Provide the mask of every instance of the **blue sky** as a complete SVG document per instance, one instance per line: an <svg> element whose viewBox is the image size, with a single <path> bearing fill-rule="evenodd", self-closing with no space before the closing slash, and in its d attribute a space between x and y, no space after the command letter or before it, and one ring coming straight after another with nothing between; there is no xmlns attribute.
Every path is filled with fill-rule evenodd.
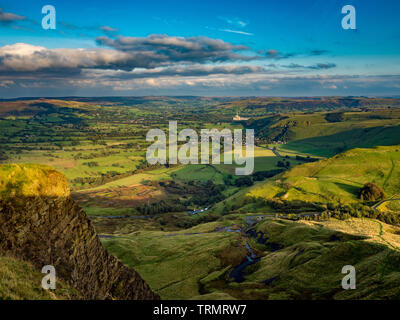
<svg viewBox="0 0 400 320"><path fill-rule="evenodd" d="M254 1L207 1L92 1L53 1L49 2L12 0L0 3L0 97L76 95L242 95L275 96L344 95L400 95L400 1L355 0L351 1L332 0L278 1L274 0ZM42 5L51 4L56 8L56 30L41 29ZM341 25L342 18L341 7L349 4L355 6L357 30L344 30Z"/></svg>

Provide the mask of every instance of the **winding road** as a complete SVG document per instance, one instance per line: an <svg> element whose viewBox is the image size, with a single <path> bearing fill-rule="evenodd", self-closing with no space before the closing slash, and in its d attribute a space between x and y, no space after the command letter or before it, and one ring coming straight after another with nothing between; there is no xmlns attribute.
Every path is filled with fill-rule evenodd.
<svg viewBox="0 0 400 320"><path fill-rule="evenodd" d="M279 157L283 157L279 154L279 152L273 148L267 148L270 150L275 154L275 156Z"/></svg>
<svg viewBox="0 0 400 320"><path fill-rule="evenodd" d="M386 202L395 201L400 201L400 198L394 198L396 199L391 199L383 200L379 202L373 206L372 205L372 209L376 210L376 209L384 203Z"/></svg>

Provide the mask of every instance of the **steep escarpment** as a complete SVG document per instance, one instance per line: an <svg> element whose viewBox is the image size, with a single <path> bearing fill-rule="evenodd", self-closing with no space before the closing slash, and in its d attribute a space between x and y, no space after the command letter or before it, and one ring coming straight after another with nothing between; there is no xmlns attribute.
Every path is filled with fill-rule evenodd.
<svg viewBox="0 0 400 320"><path fill-rule="evenodd" d="M85 213L69 196L69 191L64 176L49 167L30 165L5 165L0 167L0 255L9 256L29 262L38 270L47 265L53 265L57 273L57 277L73 288L79 291L84 299L155 299L159 298L134 270L123 265L114 257L107 253L101 244L91 223L87 218Z"/></svg>

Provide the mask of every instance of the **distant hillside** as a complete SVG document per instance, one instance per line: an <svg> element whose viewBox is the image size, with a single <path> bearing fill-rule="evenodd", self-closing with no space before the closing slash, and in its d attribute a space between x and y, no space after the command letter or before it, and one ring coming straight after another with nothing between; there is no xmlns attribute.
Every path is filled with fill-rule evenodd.
<svg viewBox="0 0 400 320"><path fill-rule="evenodd" d="M367 110L371 108L400 107L400 99L390 98L377 98L355 97L313 97L291 98L269 97L254 97L252 98L246 97L236 99L233 101L224 103L219 106L219 109L235 110L240 110L241 116L264 116L269 113L311 112L329 111L338 110L347 110L351 109L356 110Z"/></svg>
<svg viewBox="0 0 400 320"><path fill-rule="evenodd" d="M390 147L379 147L368 149L354 149L325 160L321 160L317 162L309 163L297 166L275 178L252 188L246 195L252 197L269 199L278 198L287 201L296 200L300 200L308 202L333 203L344 203L359 202L358 195L359 190L368 182L373 182L382 188L388 197L395 195L400 189L400 146L392 146Z"/></svg>
<svg viewBox="0 0 400 320"><path fill-rule="evenodd" d="M301 114L284 114L271 116L248 122L247 127L256 129L257 138L265 140L267 143L282 142L288 143L280 148L304 153L308 153L321 156L331 156L356 147L371 147L379 145L394 145L400 143L400 109L394 108L385 108L367 111L347 112L338 111L327 113L325 112Z"/></svg>
<svg viewBox="0 0 400 320"><path fill-rule="evenodd" d="M108 254L101 244L91 223L86 216L85 212L69 197L69 190L64 176L50 167L31 165L1 165L0 170L0 256L11 257L25 261L39 271L44 265L53 265L56 269L58 278L75 290L85 299L157 299L158 297L135 271L124 266L114 257ZM10 287L0 276L0 296L20 295L17 293L8 293ZM25 267L16 261L17 267L11 276L21 281L20 269ZM40 292L36 295L24 298L33 298L47 295ZM31 267L26 267L30 273L35 274ZM32 284L38 277L32 275ZM6 272L3 267L0 272Z"/></svg>
<svg viewBox="0 0 400 320"><path fill-rule="evenodd" d="M0 102L0 116L15 116L50 115L56 112L63 112L66 114L70 114L74 111L79 110L80 112L91 111L95 110L96 106L94 104L82 102L75 101L71 101L55 99L33 99L31 100L17 100Z"/></svg>

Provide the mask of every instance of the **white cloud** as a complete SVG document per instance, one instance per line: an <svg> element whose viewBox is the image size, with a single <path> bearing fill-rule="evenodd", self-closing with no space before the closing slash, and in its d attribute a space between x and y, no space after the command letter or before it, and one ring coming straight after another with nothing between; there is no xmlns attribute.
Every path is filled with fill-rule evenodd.
<svg viewBox="0 0 400 320"><path fill-rule="evenodd" d="M97 42L109 47L88 49L64 48L48 49L44 47L20 43L0 47L0 71L11 74L27 72L60 73L80 73L85 69L132 70L138 68L150 69L165 66L170 66L183 63L192 64L223 63L237 61L248 61L260 59L259 55L251 55L239 53L239 51L250 50L245 46L232 44L219 39L213 39L205 37L172 37L165 35L151 35L147 37L120 37L116 39L105 37L97 37Z"/></svg>
<svg viewBox="0 0 400 320"><path fill-rule="evenodd" d="M239 27L245 27L249 24L248 22L243 20L244 19L236 18L229 18L220 16L219 19L222 20L227 23L231 25L233 25Z"/></svg>
<svg viewBox="0 0 400 320"><path fill-rule="evenodd" d="M227 32L232 33L240 34L245 35L252 36L255 34L251 33L250 33L242 31L227 29L219 29L219 31Z"/></svg>
<svg viewBox="0 0 400 320"><path fill-rule="evenodd" d="M7 72L24 72L49 71L72 70L78 72L83 68L118 68L119 65L123 65L132 58L126 53L108 49L74 49L68 48L64 49L47 49L43 47L20 43L0 47L0 71Z"/></svg>

